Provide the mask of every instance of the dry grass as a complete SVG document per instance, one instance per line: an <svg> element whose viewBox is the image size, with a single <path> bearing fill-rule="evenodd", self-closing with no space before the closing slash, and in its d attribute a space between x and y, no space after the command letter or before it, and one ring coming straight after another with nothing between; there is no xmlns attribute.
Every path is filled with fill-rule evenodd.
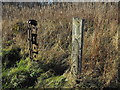
<svg viewBox="0 0 120 90"><path fill-rule="evenodd" d="M72 22L72 18L78 16L76 17L84 18L86 21L85 25L84 40L83 61L83 75L94 76L98 75L103 82L104 80L104 85L106 86L110 85L110 84L112 80L116 80L117 71L116 62L118 58L117 56L118 52L118 10L117 3L65 3L63 4L67 4L62 8L58 8L60 7L59 3L58 5L47 6L43 7L36 6L32 8L25 7L21 9L21 10L16 7L18 6L7 5L3 5L3 19L2 23L3 27L3 44L9 38L8 35L12 33L12 26L18 22L22 21L25 22L30 19L35 19L39 22L38 26L39 30L38 34L39 52L39 59L44 61L48 63L55 60L61 64L61 65L64 63L60 63L63 62L68 63L64 65L68 65L70 63L71 45L71 38ZM22 36L18 35L20 37L16 37L16 44L23 48L27 48L26 43L26 38L23 39L19 38Z"/></svg>

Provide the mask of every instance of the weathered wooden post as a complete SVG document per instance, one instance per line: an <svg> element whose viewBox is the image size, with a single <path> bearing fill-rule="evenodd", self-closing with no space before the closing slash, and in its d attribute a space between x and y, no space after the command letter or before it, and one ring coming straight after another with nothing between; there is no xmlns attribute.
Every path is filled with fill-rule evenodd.
<svg viewBox="0 0 120 90"><path fill-rule="evenodd" d="M73 22L72 37L72 64L71 71L74 77L77 78L80 74L82 71L82 57L83 43L83 32L84 20L76 17L77 18L73 18Z"/></svg>
<svg viewBox="0 0 120 90"><path fill-rule="evenodd" d="M28 31L28 42L29 46L28 44L29 51L29 55L31 60L37 60L38 49L37 36L37 32L38 30L36 26L37 26L37 21L33 20L29 20L28 22L29 26Z"/></svg>

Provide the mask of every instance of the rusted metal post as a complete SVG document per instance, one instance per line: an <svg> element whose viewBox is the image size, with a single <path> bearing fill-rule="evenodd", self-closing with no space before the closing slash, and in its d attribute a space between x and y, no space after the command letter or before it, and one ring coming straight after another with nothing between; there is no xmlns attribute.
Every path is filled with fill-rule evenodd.
<svg viewBox="0 0 120 90"><path fill-rule="evenodd" d="M28 42L29 54L30 59L32 59L32 54L31 51L32 53L31 45L32 47L31 38L31 25L29 23L28 32Z"/></svg>
<svg viewBox="0 0 120 90"><path fill-rule="evenodd" d="M77 78L80 74L82 71L82 57L83 43L83 30L84 22L83 24L84 20L83 19L77 18L73 18L73 22L72 37L72 64L71 71L73 74L73 76Z"/></svg>
<svg viewBox="0 0 120 90"><path fill-rule="evenodd" d="M37 60L38 53L38 49L37 36L37 30L38 30L36 26L37 24L38 23L34 20L29 20L28 24L29 22L28 33L28 42L29 46L28 44L29 52L29 56L31 60Z"/></svg>
<svg viewBox="0 0 120 90"><path fill-rule="evenodd" d="M37 60L38 53L38 49L37 36L37 27L33 27L32 30L32 54L33 60Z"/></svg>

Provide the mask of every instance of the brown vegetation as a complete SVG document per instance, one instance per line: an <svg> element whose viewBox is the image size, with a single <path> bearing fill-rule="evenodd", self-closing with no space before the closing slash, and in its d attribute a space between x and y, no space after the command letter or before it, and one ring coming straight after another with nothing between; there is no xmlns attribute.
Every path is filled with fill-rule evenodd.
<svg viewBox="0 0 120 90"><path fill-rule="evenodd" d="M49 65L50 62L54 62L54 66L50 66L50 68L54 69L58 74L63 74L69 67L70 69L71 49L71 41L72 19L73 17L77 17L84 18L86 22L85 24L84 39L83 61L83 76L97 77L102 82L103 86L104 87L111 86L113 87L117 84L112 84L113 82L116 83L118 70L117 71L118 61L118 7L118 3L62 3L62 7L60 7L60 4L54 5L48 6L50 5L39 7L41 6L36 6L32 8L26 7L20 9L16 6L7 4L3 6L2 26L3 36L3 46L9 40L13 40L15 43L12 45L19 45L23 50L26 54L25 48L27 51L27 46L26 42L28 36L24 35L17 34L15 38L13 35L13 28L15 24L19 22L23 22L23 23L30 19L34 19L38 21L38 25L39 33L38 31L39 53L39 60ZM61 69L60 73L58 71Z"/></svg>

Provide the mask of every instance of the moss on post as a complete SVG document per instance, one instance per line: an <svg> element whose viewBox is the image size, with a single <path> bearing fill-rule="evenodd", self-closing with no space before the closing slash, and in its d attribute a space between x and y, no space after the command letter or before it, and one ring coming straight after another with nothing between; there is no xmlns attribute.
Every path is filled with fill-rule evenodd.
<svg viewBox="0 0 120 90"><path fill-rule="evenodd" d="M85 20L78 18L73 18L73 23L72 38L72 64L71 71L74 77L77 78L77 76L79 76L82 71L82 55L83 41L83 21Z"/></svg>

